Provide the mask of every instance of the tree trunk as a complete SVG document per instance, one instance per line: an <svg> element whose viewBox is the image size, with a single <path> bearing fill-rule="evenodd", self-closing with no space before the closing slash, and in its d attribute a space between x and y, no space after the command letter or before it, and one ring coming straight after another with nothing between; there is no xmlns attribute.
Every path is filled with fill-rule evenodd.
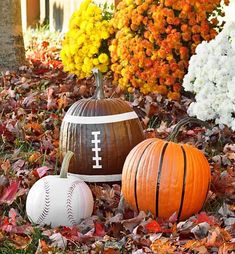
<svg viewBox="0 0 235 254"><path fill-rule="evenodd" d="M0 0L0 71L9 70L14 70L25 63L25 52L23 38L22 30L21 13L21 4L20 0Z"/></svg>

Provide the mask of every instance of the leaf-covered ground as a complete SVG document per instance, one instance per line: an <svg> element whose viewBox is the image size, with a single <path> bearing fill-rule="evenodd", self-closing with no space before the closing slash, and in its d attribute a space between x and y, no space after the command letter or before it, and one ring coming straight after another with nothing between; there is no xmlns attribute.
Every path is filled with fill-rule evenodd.
<svg viewBox="0 0 235 254"><path fill-rule="evenodd" d="M212 181L208 199L202 212L182 222L177 222L174 214L167 220L162 220L144 212L136 213L125 204L120 201L121 184L108 185L104 184L90 184L95 200L94 211L92 217L85 219L75 228L66 227L52 228L33 225L28 221L25 211L25 203L28 190L37 180L46 175L59 173L60 164L58 150L59 131L62 119L69 106L78 99L91 96L94 91L93 78L78 82L75 76L64 73L59 57L60 43L59 39L31 37L27 47L27 57L30 64L22 67L16 72L6 72L1 74L0 79L0 214L0 253L104 253L108 254L129 253L157 253L161 254L176 253L234 253L235 249L235 133L228 128L220 129L211 122L207 128L195 125L191 125L181 130L178 141L192 144L204 151L210 163L212 172ZM105 90L107 96L121 96L128 100L141 119L147 137L153 137L166 138L172 130L173 126L186 115L187 107L192 99L192 95L183 95L180 102L169 101L159 96L146 96L121 94L119 90L109 86L109 77L106 77Z"/></svg>

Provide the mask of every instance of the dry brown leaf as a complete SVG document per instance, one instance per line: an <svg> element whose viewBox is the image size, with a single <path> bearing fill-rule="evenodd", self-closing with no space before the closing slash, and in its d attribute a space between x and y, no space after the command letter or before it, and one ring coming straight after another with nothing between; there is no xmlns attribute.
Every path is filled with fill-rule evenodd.
<svg viewBox="0 0 235 254"><path fill-rule="evenodd" d="M223 151L225 154L229 152L234 152L235 154L235 144L226 144L224 147Z"/></svg>
<svg viewBox="0 0 235 254"><path fill-rule="evenodd" d="M190 240L186 242L182 247L186 249L191 249L192 251L192 249L201 247L204 243L204 241L200 240Z"/></svg>
<svg viewBox="0 0 235 254"><path fill-rule="evenodd" d="M5 237L4 233L1 231L0 232L0 242L4 241Z"/></svg>
<svg viewBox="0 0 235 254"><path fill-rule="evenodd" d="M219 254L234 254L235 252L235 243L223 243L220 247L218 253Z"/></svg>
<svg viewBox="0 0 235 254"><path fill-rule="evenodd" d="M229 241L233 238L231 236L225 229L218 227L216 227L208 236L205 245L209 247L217 246L217 247L221 246L222 243Z"/></svg>
<svg viewBox="0 0 235 254"><path fill-rule="evenodd" d="M58 105L58 109L60 109L64 108L68 106L68 100L66 96L63 96L57 100Z"/></svg>
<svg viewBox="0 0 235 254"><path fill-rule="evenodd" d="M6 160L3 162L2 161L1 168L4 172L5 175L7 175L11 167L10 159L9 161L8 159Z"/></svg>
<svg viewBox="0 0 235 254"><path fill-rule="evenodd" d="M24 128L25 130L30 129L34 131L36 133L40 135L41 134L44 132L42 125L36 122L31 122L33 123L29 123L24 126Z"/></svg>
<svg viewBox="0 0 235 254"><path fill-rule="evenodd" d="M141 213L137 214L139 215L135 217L130 219L124 220L122 222L124 227L130 231L131 233L135 227L142 222L145 217L146 219L146 213L142 211L139 212Z"/></svg>
<svg viewBox="0 0 235 254"><path fill-rule="evenodd" d="M195 236L196 239L200 239L205 238L208 234L208 230L210 229L210 225L206 222L201 222L203 223L200 223L193 228L192 227L191 231Z"/></svg>
<svg viewBox="0 0 235 254"><path fill-rule="evenodd" d="M42 156L42 154L40 152L36 151L32 153L28 159L29 162L32 163L36 163L41 162L39 161Z"/></svg>
<svg viewBox="0 0 235 254"><path fill-rule="evenodd" d="M22 235L14 234L10 236L11 244L12 245L13 245L15 249L26 249L28 245L32 242L32 238L28 235Z"/></svg>
<svg viewBox="0 0 235 254"><path fill-rule="evenodd" d="M227 158L231 160L234 160L235 162L235 152L229 152L227 153L226 154Z"/></svg>
<svg viewBox="0 0 235 254"><path fill-rule="evenodd" d="M175 252L176 248L176 246L172 245L173 244L169 241L170 240L166 238L162 238L155 241L155 242L151 244L151 251L152 249L153 253L160 254L173 254Z"/></svg>
<svg viewBox="0 0 235 254"><path fill-rule="evenodd" d="M192 249L197 252L195 253L202 254L209 254L209 253L206 247L202 245L203 246L201 246L197 248Z"/></svg>

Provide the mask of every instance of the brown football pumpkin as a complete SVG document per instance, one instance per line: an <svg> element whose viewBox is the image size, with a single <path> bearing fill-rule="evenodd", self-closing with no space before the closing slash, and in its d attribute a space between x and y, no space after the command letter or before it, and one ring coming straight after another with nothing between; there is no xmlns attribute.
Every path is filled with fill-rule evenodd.
<svg viewBox="0 0 235 254"><path fill-rule="evenodd" d="M79 175L84 181L93 182L107 182L120 181L123 165L126 157L132 148L144 139L143 129L137 115L132 109L129 104L121 99L113 98L105 98L103 90L103 83L101 74L98 70L94 70L94 74L96 79L96 91L94 97L89 99L82 99L74 103L69 109L62 122L60 133L60 149L62 156L69 150L73 152L74 156L70 164L69 172Z"/></svg>
<svg viewBox="0 0 235 254"><path fill-rule="evenodd" d="M176 142L166 141L156 138L150 138L142 142L132 149L125 161L123 169L122 180L122 191L124 199L137 211L143 210L149 211L157 217L161 217L166 219L176 212L179 220L185 219L200 211L206 199L209 188L211 175L208 161L202 152L191 145L175 143ZM180 127L188 121L183 120L176 128L173 134L177 133Z"/></svg>

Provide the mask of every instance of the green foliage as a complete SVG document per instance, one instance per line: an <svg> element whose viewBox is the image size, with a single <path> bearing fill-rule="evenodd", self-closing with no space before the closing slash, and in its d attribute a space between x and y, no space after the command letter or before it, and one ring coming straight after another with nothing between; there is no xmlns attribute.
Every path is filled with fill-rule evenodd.
<svg viewBox="0 0 235 254"><path fill-rule="evenodd" d="M113 16L114 6L112 3L111 5L106 2L103 4L98 5L100 6L100 7L103 11L102 15L104 20L110 20Z"/></svg>
<svg viewBox="0 0 235 254"><path fill-rule="evenodd" d="M0 254L35 254L40 239L44 239L43 238L42 232L37 228L34 228L34 232L31 237L32 237L32 241L31 242L28 246L27 248L23 249L16 249L13 245L10 240L4 241L1 247L0 248Z"/></svg>

